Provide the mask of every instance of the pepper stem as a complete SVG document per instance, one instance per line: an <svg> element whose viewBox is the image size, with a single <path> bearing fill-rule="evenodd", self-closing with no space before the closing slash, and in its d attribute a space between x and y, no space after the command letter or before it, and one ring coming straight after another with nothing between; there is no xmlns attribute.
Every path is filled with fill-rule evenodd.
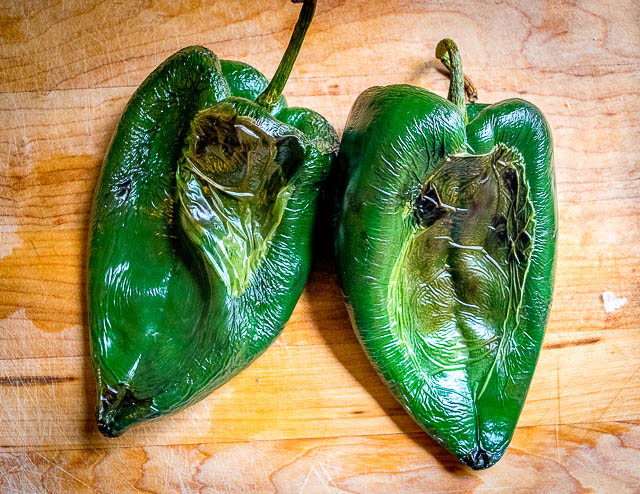
<svg viewBox="0 0 640 494"><path fill-rule="evenodd" d="M466 111L466 107L465 94L470 102L475 102L478 96L476 88L470 79L463 73L462 60L457 46L452 40L447 38L440 41L436 48L436 57L440 59L444 66L449 70L451 78L449 89L448 98L458 109L465 123L469 123Z"/></svg>
<svg viewBox="0 0 640 494"><path fill-rule="evenodd" d="M294 28L290 41L276 72L268 86L256 99L256 103L269 110L276 105L287 82L309 26L313 17L315 11L317 0L292 0L293 3L303 3L298 20Z"/></svg>

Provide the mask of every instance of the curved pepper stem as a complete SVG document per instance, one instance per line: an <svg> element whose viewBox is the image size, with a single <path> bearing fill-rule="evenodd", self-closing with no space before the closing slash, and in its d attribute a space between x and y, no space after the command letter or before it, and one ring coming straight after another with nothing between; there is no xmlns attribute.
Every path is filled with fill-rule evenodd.
<svg viewBox="0 0 640 494"><path fill-rule="evenodd" d="M448 99L457 106L465 123L468 123L468 118L466 112L465 94L470 102L475 102L478 97L477 91L471 80L463 73L462 60L457 45L450 39L447 38L440 41L436 48L436 57L440 59L444 66L449 70L451 77Z"/></svg>
<svg viewBox="0 0 640 494"><path fill-rule="evenodd" d="M296 24L286 51L269 85L259 96L255 102L269 110L276 105L286 84L314 14L317 0L292 0L293 3L303 3L298 20Z"/></svg>

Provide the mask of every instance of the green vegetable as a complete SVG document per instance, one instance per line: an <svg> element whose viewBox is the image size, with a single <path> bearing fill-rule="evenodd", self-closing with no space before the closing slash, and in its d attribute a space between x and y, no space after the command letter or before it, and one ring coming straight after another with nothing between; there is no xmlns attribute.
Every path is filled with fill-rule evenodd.
<svg viewBox="0 0 640 494"><path fill-rule="evenodd" d="M526 396L540 350L552 297L556 233L556 212L551 133L543 114L530 103L515 98L491 105L465 104L465 84L472 94L472 86L465 80L458 51L452 40L442 40L435 52L452 73L449 100L420 88L404 85L370 88L358 97L349 116L339 152L339 201L336 225L336 248L339 276L357 334L372 362L403 407L436 440L474 469L486 468L498 461L509 444Z"/></svg>
<svg viewBox="0 0 640 494"><path fill-rule="evenodd" d="M288 49L270 85L259 71L241 62L221 61L210 51L198 46L180 50L156 69L135 92L124 112L107 155L96 192L91 223L88 274L88 292L91 348L98 390L97 417L99 430L106 436L116 436L135 423L179 410L201 399L231 379L259 356L280 333L300 296L310 268L311 238L319 187L327 175L337 147L337 135L324 118L309 109L287 107L281 95L315 9L315 0L305 0Z"/></svg>

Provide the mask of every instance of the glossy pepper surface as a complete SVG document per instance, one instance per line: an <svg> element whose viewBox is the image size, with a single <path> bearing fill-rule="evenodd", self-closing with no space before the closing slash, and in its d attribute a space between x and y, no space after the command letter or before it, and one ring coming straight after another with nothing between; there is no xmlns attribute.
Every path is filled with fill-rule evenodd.
<svg viewBox="0 0 640 494"><path fill-rule="evenodd" d="M315 9L315 1L305 0L288 49L270 85L258 70L240 62L219 60L210 50L197 46L184 49L171 56L145 80L128 103L106 156L95 197L91 225L88 270L88 291L91 349L98 390L97 417L99 430L107 436L117 436L132 424L182 409L225 383L259 356L279 334L298 300L309 272L311 239L319 187L326 177L338 144L335 132L322 116L305 108L288 108L281 94Z"/></svg>
<svg viewBox="0 0 640 494"><path fill-rule="evenodd" d="M339 276L354 326L366 353L397 399L424 430L473 469L487 468L499 460L509 443L521 411L537 361L547 321L553 287L556 231L556 212L551 132L543 115L534 105L516 98L489 105L465 104L465 87L472 93L469 81L464 78L458 50L452 40L442 40L435 53L451 71L449 101L424 89L406 85L369 88L357 98L348 119L338 155L339 201L336 222L336 250Z"/></svg>

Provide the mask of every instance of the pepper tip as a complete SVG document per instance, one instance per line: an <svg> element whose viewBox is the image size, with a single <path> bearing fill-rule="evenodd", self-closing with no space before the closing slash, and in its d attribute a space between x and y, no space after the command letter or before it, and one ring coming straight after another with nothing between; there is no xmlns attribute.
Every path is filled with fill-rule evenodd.
<svg viewBox="0 0 640 494"><path fill-rule="evenodd" d="M466 456L460 458L462 462L474 470L483 470L488 468L495 464L501 457L503 453L495 452L490 452L479 446L475 446Z"/></svg>
<svg viewBox="0 0 640 494"><path fill-rule="evenodd" d="M113 423L108 421L98 420L97 423L97 427L100 433L104 436L108 438L112 438L120 436L124 431L120 429L115 428Z"/></svg>

